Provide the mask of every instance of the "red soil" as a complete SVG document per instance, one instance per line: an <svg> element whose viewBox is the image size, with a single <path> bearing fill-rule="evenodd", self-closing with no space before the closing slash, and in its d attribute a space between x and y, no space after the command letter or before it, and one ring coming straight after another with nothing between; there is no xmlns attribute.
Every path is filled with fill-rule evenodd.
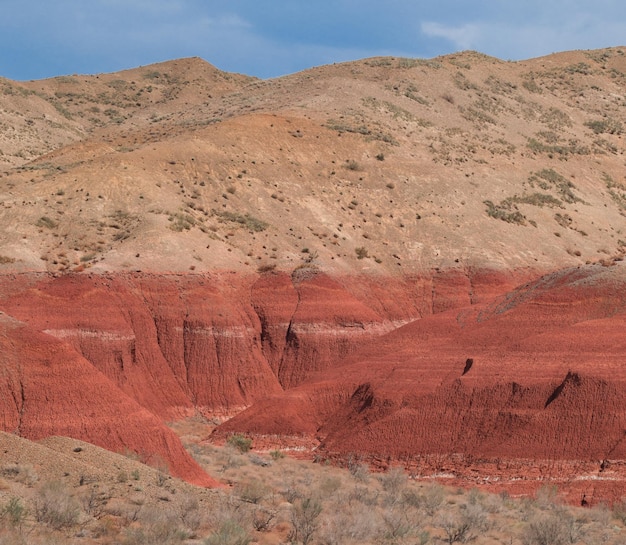
<svg viewBox="0 0 626 545"><path fill-rule="evenodd" d="M444 475L450 480L527 491L543 479L567 483L568 490L606 499L619 496L624 476L626 413L623 362L626 286L620 265L609 268L597 266L554 273L513 291L512 285L531 274L506 275L489 271L446 271L413 278L331 277L311 269L249 277L228 273L208 275L8 275L0 288L0 308L29 327L5 319L5 353L12 354L4 398L2 428L34 439L54 434L80 438L114 450L129 449L168 462L173 473L195 482L209 483L162 422L200 412L208 416L237 414L217 431L216 437L238 430L256 435L256 446L304 446L339 462L355 455L382 467L399 461L419 476ZM58 354L59 365L50 373L51 354ZM22 389L29 403L20 403Z"/></svg>
<svg viewBox="0 0 626 545"><path fill-rule="evenodd" d="M626 281L622 265L609 268L597 266L551 274L486 304L449 311L419 320L363 345L356 353L290 391L256 404L223 425L215 435L241 431L257 435L257 444L271 443L279 433L290 436L284 445L317 445L317 455L342 460L356 456L382 466L399 461L419 475L447 474L448 478L503 483L527 489L545 478L566 482L574 495L583 490L589 498L612 500L621 497L626 471L622 461L626 456L626 370L623 364L626 354Z"/></svg>
<svg viewBox="0 0 626 545"><path fill-rule="evenodd" d="M35 330L5 315L0 315L0 350L3 366L0 401L0 429L34 440L54 435L71 436L114 451L135 453L146 463L169 470L171 474L201 486L216 486L216 482L203 472L183 448L176 435L156 417L122 392L109 380L67 344Z"/></svg>

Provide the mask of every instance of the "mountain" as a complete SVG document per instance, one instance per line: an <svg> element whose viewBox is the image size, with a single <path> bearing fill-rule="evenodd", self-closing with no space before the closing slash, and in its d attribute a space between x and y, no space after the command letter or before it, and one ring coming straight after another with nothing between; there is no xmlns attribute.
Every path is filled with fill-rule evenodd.
<svg viewBox="0 0 626 545"><path fill-rule="evenodd" d="M556 412L565 395L546 401L560 386L582 418L598 418L597 394L621 396L620 366L598 367L607 354L617 362L624 347L612 336L610 348L566 366L559 351L538 351L529 339L582 349L598 337L592 331L616 332L623 312L621 284L626 204L624 148L626 48L567 52L521 62L506 62L471 51L428 60L384 57L320 67L269 81L222 72L199 58L183 59L116 73L25 82L0 80L0 226L0 310L37 334L38 343L60 344L101 380L161 422L197 414L227 421L214 437L234 430L261 434L294 434L328 457L341 458L360 445L364 455L394 459L456 452L472 457L546 457L582 461L610 459L613 450L576 424L565 435L554 431L563 417L540 418L541 411ZM514 384L533 393L521 398L531 413L524 426L476 423L476 406L491 414ZM446 404L452 422L467 414L456 437L432 441L435 426L420 410ZM539 442L537 448L515 447L496 434L505 451L482 445L476 434L504 433L511 428ZM419 421L428 431L423 441L398 442L393 430L412 429ZM621 407L616 400L615 417L598 428L611 437L621 428ZM528 290L537 284L544 291L541 307L555 310L538 316ZM554 371L519 373L520 362L509 368L508 355ZM526 302L493 316L487 310L521 298ZM87 420L73 436L93 441ZM262 406L277 416L274 427L259 415ZM566 290L552 275L577 278ZM578 442L585 448L559 450L555 445ZM419 343L420 351L405 353L403 347ZM45 433L66 433L60 426Z"/></svg>

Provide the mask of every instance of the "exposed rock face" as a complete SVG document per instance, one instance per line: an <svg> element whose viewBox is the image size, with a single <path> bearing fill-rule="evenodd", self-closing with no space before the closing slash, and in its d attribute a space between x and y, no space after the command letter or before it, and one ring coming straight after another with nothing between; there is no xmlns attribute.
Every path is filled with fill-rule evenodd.
<svg viewBox="0 0 626 545"><path fill-rule="evenodd" d="M380 465L400 461L419 474L447 473L472 479L478 473L503 479L580 478L589 497L606 495L612 479L625 479L626 471L618 461L626 457L626 376L623 365L626 349L623 332L626 325L626 284L623 265L608 268L598 266L564 271L543 277L489 303L436 314L411 323L367 344L331 369L317 375L296 388L255 405L224 424L215 434L241 431L255 434L262 443L284 433L286 440L316 447L319 455L342 459L358 454Z"/></svg>
<svg viewBox="0 0 626 545"><path fill-rule="evenodd" d="M3 429L38 438L50 434L66 434L114 449L127 448L164 457L175 467L180 446L169 433L158 445L144 420L148 419L153 427L161 420L185 417L198 410L207 415L229 415L301 383L314 373L329 370L363 344L421 316L508 289L515 276L492 274L493 283L480 285L484 274L455 273L450 283L443 276L406 278L355 277L331 278L313 268L302 268L289 275L280 271L253 277L233 274L193 275L154 275L150 274L104 275L75 274L58 277L39 274L7 275L1 285L0 308L13 318L29 324L12 327L9 339L33 337L32 349L23 352L12 346L11 379L6 385ZM38 395L45 396L47 391L59 393L48 399L45 411L40 404L20 404L21 388L35 388L36 384L46 385ZM82 387L83 382L106 389L111 396L125 400L99 404L102 397ZM48 352L64 353L69 362L52 373L47 361ZM42 372L37 381L19 377L18 369ZM107 418L105 431L93 420L104 409ZM70 377L81 384L70 384L64 378L75 367L83 374ZM125 423L132 421L145 431L132 433ZM188 475L187 460L178 473ZM72 399L81 395L81 404Z"/></svg>
<svg viewBox="0 0 626 545"><path fill-rule="evenodd" d="M34 440L54 435L65 435L81 439L117 452L135 452L147 463L168 469L173 475L202 486L213 486L217 483L205 474L186 452L175 435L155 416L121 391L67 344L4 315L0 315L0 352L2 356L2 374L0 402L0 425L2 429Z"/></svg>
<svg viewBox="0 0 626 545"><path fill-rule="evenodd" d="M410 321L449 306L460 306L487 293L504 291L515 281L512 275L495 276L488 290L471 288L471 275L456 274L450 283L438 278L406 278L348 277L333 279L312 269L300 269L293 274L275 273L252 277L233 274L195 275L68 275L60 277L21 275L11 276L11 286L5 286L0 306L5 312L52 336L66 341L132 398L164 419L184 416L197 409L207 412L233 412L257 400L299 384L314 372L327 369L365 342Z"/></svg>
<svg viewBox="0 0 626 545"><path fill-rule="evenodd" d="M623 370L626 291L622 264L611 267L591 266L549 274L513 290L512 286L532 272L505 275L491 271L443 271L428 277L330 277L312 268L250 276L229 273L206 275L8 275L0 293L0 308L15 319L4 317L3 353L9 354L2 410L2 429L35 438L62 433L117 450L126 448L165 459L177 474L199 482L207 482L161 421L201 412L208 416L237 414L215 431L218 438L238 430L255 435L257 446L304 446L341 461L356 454L378 465L401 462L419 475L449 474L466 481L489 475L500 485L529 486L543 478L558 479L576 473L590 479L567 483L571 490L583 490L590 497L613 497L609 483L626 475L618 460L626 457L626 387Z"/></svg>

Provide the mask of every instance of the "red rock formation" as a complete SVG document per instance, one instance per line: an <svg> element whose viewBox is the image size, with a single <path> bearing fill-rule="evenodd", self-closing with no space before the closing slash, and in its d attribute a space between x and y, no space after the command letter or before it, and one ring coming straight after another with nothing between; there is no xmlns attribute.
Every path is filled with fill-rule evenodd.
<svg viewBox="0 0 626 545"><path fill-rule="evenodd" d="M497 465L497 474L521 478L535 460L545 462L544 472L535 477L565 478L559 471L576 464L587 464L589 497L600 494L606 473L601 474L601 460L612 460L614 471L626 454L626 370L622 364L626 355L626 280L622 266L607 268L596 266L548 275L488 304L445 312L413 322L366 345L338 365L287 392L251 407L219 428L216 435L239 431L255 434L261 443L282 431L305 444L318 443L318 455L341 459L357 453L383 466L396 459L420 474L450 473L467 477L481 465L483 474ZM624 482L626 470L616 476ZM511 464L508 474L501 466Z"/></svg>
<svg viewBox="0 0 626 545"><path fill-rule="evenodd" d="M176 419L198 410L208 416L232 414L303 382L314 373L334 371L338 362L369 342L407 322L446 308L463 305L503 290L514 282L514 275L459 270L422 277L387 278L375 277L330 277L312 268L301 268L290 274L273 272L253 277L227 273L206 275L123 274L115 275L74 274L57 277L45 275L8 275L0 285L0 308L42 334L37 337L40 350L29 355L36 365L45 367L45 343L51 343L51 350L74 348L73 360L82 355L97 370L129 398L160 419ZM280 433L314 433L336 411L337 379L331 378L328 386L279 413L272 429ZM100 436L99 445L118 449L127 436L89 430L89 412L81 405L76 424L68 424L68 434L83 430L80 438ZM49 433L64 433L53 423L34 416L28 434L39 437ZM134 434L127 446L147 453L168 450L146 441L142 448L137 441L145 435ZM341 400L347 400L357 385L351 383L341 391ZM300 404L312 404L311 413L318 416L306 424L305 409ZM47 380L63 382L61 370ZM54 408L63 400L55 398L50 406ZM126 422L126 414L121 409L117 415ZM3 429L13 430L13 424L8 422Z"/></svg>
<svg viewBox="0 0 626 545"><path fill-rule="evenodd" d="M2 379L0 383L0 429L34 440L54 435L63 435L83 440L119 452L129 451L140 455L145 462L157 466L165 466L173 475L202 486L214 486L218 483L207 476L186 452L177 437L156 417L122 392L109 380L67 344L35 330L5 315L0 315L0 352L2 356Z"/></svg>

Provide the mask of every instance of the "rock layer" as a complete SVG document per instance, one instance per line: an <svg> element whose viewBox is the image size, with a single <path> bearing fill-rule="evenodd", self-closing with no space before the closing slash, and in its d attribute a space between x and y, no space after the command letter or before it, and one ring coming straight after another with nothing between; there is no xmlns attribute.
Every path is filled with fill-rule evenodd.
<svg viewBox="0 0 626 545"><path fill-rule="evenodd" d="M54 435L63 435L81 439L117 452L129 452L139 456L145 462L168 471L173 475L203 486L216 486L216 482L205 474L186 452L176 436L156 417L118 389L115 385L64 342L37 331L5 315L0 315L0 352L2 356L2 373L0 403L0 429L34 440Z"/></svg>
<svg viewBox="0 0 626 545"><path fill-rule="evenodd" d="M228 273L207 275L119 274L80 274L57 276L42 274L6 275L0 285L0 309L25 324L10 329L11 357L8 366L2 429L32 437L65 434L117 450L124 447L150 455L157 454L178 468L172 472L202 481L180 458L180 445L167 433L157 445L151 431L160 421L184 417L199 412L210 417L230 415L300 384L314 373L328 371L363 344L409 322L446 307L462 305L507 290L515 281L515 275L486 272L461 271L428 277L330 277L311 267L300 268L292 274L273 272L252 277ZM83 374L64 379L74 368L68 364L48 373L48 352L61 353ZM20 404L21 388L34 388L41 383L40 397L50 390L54 395L36 403ZM81 386L91 381L120 401L106 400ZM20 351L16 346L32 334L31 349ZM20 378L18 369L27 369L42 376ZM145 431L138 434L125 425L130 420ZM72 399L74 390L79 391L80 403ZM489 283L479 281L487 276L496 281ZM27 398L37 400L34 392Z"/></svg>
<svg viewBox="0 0 626 545"><path fill-rule="evenodd" d="M626 474L619 460L626 458L626 373L623 366L626 349L623 333L626 322L626 283L623 264L609 268L597 266L562 271L542 277L490 302L432 315L411 323L369 343L331 369L321 372L296 388L255 405L229 421L216 431L217 436L235 431L255 434L260 444L273 442L280 433L288 436L285 447L294 442L316 448L317 456L345 460L357 456L383 466L399 461L419 475L447 474L472 480L478 475L502 479L539 481L546 478L573 481L586 475L590 479L576 482L576 491L584 485L588 497L616 500L615 480L623 482ZM571 469L579 464L586 469L577 475ZM532 469L534 459L542 470Z"/></svg>

